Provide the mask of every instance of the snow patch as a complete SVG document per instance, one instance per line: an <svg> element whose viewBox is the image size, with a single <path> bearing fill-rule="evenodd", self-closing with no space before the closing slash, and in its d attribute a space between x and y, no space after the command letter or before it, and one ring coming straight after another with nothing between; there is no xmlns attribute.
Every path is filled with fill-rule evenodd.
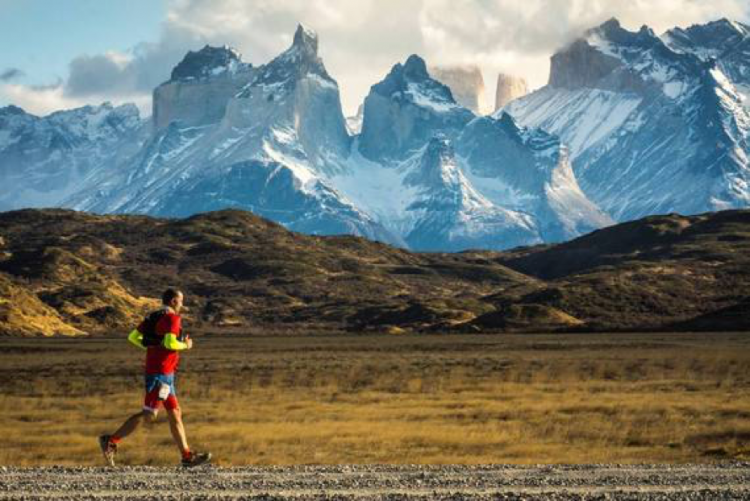
<svg viewBox="0 0 750 501"><path fill-rule="evenodd" d="M641 98L637 96L596 89L588 89L570 90L546 88L514 101L504 109L524 126L541 128L560 137L564 143L568 145L573 159L604 140L627 122L641 103ZM498 119L501 110L493 116Z"/></svg>
<svg viewBox="0 0 750 501"><path fill-rule="evenodd" d="M530 193L526 193L520 192L498 178L485 177L475 174L465 160L459 157L460 164L463 166L463 172L469 183L484 197L494 204L516 210L526 210L538 199Z"/></svg>
<svg viewBox="0 0 750 501"><path fill-rule="evenodd" d="M750 84L735 84L736 91L744 109L750 112Z"/></svg>
<svg viewBox="0 0 750 501"><path fill-rule="evenodd" d="M317 179L310 167L305 160L299 159L285 153L274 148L272 144L268 141L264 140L262 149L265 156L271 160L279 163L288 168L301 183L303 191L310 193L311 186Z"/></svg>
<svg viewBox="0 0 750 501"><path fill-rule="evenodd" d="M326 79L319 75L314 73L308 73L305 77L305 79L309 80L315 83L321 87L327 89L338 90L338 87L336 83L330 80Z"/></svg>
<svg viewBox="0 0 750 501"><path fill-rule="evenodd" d="M275 141L280 144L291 145L296 144L297 140L297 136L296 132L293 128L289 127L282 128L271 128L271 134Z"/></svg>
<svg viewBox="0 0 750 501"><path fill-rule="evenodd" d="M358 139L352 145L351 153L346 162L346 167L340 172L328 178L329 183L356 206L371 214L380 222L386 226L394 226L393 221L403 216L405 209L415 201L419 193L419 188L407 186L404 181L412 167L409 160L398 166L392 167L387 167L367 159L361 155L358 149Z"/></svg>
<svg viewBox="0 0 750 501"><path fill-rule="evenodd" d="M601 36L601 34L597 32L592 32L586 39L587 43L592 47L597 49L600 52L606 55L614 57L619 58L619 54L613 45L610 41Z"/></svg>
<svg viewBox="0 0 750 501"><path fill-rule="evenodd" d="M235 137L231 137L226 139L213 148L209 157L212 159L217 157L232 147L243 139L243 136L239 136Z"/></svg>
<svg viewBox="0 0 750 501"><path fill-rule="evenodd" d="M672 99L676 99L683 95L689 87L686 83L679 81L671 81L663 84L663 91L666 96Z"/></svg>
<svg viewBox="0 0 750 501"><path fill-rule="evenodd" d="M430 109L438 113L444 113L452 111L460 107L457 103L448 101L441 97L434 95L425 94L419 84L410 81L405 92L417 106Z"/></svg>

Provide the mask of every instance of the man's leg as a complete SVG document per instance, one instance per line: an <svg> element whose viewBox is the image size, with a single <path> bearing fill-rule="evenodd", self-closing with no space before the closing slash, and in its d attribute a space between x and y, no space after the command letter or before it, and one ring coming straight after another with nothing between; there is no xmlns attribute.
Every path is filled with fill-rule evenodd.
<svg viewBox="0 0 750 501"><path fill-rule="evenodd" d="M156 420L157 412L144 409L139 413L130 416L112 436L114 438L118 441L130 435L139 427L142 422L152 423Z"/></svg>
<svg viewBox="0 0 750 501"><path fill-rule="evenodd" d="M186 467L193 467L202 465L210 462L213 456L208 452L192 452L188 445L180 408L174 395L171 395L164 403L169 418L170 428L175 443L179 449L182 456L182 465Z"/></svg>
<svg viewBox="0 0 750 501"><path fill-rule="evenodd" d="M151 423L155 421L157 414L155 410L148 410L144 409L141 413L135 414L129 417L114 434L110 435L105 434L99 437L99 445L102 451L107 464L111 466L115 466L115 459L119 442L124 438L134 432L140 425L143 422Z"/></svg>
<svg viewBox="0 0 750 501"><path fill-rule="evenodd" d="M169 420L170 428L173 438L183 458L189 457L190 452L182 419L181 410L178 405L168 405L166 408Z"/></svg>

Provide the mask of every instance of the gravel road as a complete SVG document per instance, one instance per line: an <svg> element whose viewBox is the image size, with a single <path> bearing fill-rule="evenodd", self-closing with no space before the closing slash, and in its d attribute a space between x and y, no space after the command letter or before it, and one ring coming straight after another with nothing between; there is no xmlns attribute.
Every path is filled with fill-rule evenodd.
<svg viewBox="0 0 750 501"><path fill-rule="evenodd" d="M24 468L0 467L0 500L57 499L69 500L110 499L183 500L257 499L261 500L284 499L324 500L364 499L397 500L427 499L450 500L464 499L573 500L729 500L750 499L750 463L728 463L711 465L604 465L538 466L523 467L508 465L473 466L346 466L251 467L221 468L209 466L194 469L145 467L90 468L74 467Z"/></svg>

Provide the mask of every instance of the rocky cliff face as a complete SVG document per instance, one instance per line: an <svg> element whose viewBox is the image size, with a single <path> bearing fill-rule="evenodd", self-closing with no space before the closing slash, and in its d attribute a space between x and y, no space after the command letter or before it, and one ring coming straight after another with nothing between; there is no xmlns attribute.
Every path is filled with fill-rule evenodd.
<svg viewBox="0 0 750 501"><path fill-rule="evenodd" d="M347 134L336 85L317 54L317 36L300 26L289 49L270 62L253 69L252 77L227 104L222 120L191 127L177 120L158 130L134 160L135 167L127 172L108 173L96 182L97 190L86 190L67 201L72 206L100 212L144 212L157 215L180 216L227 207L243 207L297 231L328 234L351 233L420 250L499 249L563 238L609 223L578 191L572 198L565 195L578 188L570 171L566 177L560 143L544 135L551 148L538 148L532 132L516 127L509 118L497 121L503 131L500 135L483 121L473 126L474 113L454 101L450 88L431 77L423 60L416 55L395 66L384 80L373 86L364 106L362 132L352 140ZM207 87L226 72L200 80ZM576 217L562 218L560 205Z"/></svg>
<svg viewBox="0 0 750 501"><path fill-rule="evenodd" d="M587 31L583 36L552 56L550 69L549 86L573 90L583 88L595 88L619 92L646 93L655 83L650 71L658 68L639 68L638 62L646 52L659 59L674 59L673 55L649 27L644 26L637 32L626 31L616 19L611 19L600 26ZM679 61L675 64L691 64L687 61Z"/></svg>
<svg viewBox="0 0 750 501"><path fill-rule="evenodd" d="M487 199L471 182L465 173L466 167L461 165L450 142L443 138L435 137L424 147L411 173L405 180L405 185L418 188L420 194L406 209L414 223L405 238L411 249L426 251L455 251L476 248L497 248L538 243L542 241L534 216L508 209Z"/></svg>
<svg viewBox="0 0 750 501"><path fill-rule="evenodd" d="M229 47L211 47L207 46L196 52L189 52L185 57L173 70L170 80L157 87L153 92L152 115L155 128L159 131L174 122L186 126L195 126L216 123L224 117L226 107L229 100L239 92L255 74L251 65L242 62L238 53Z"/></svg>
<svg viewBox="0 0 750 501"><path fill-rule="evenodd" d="M485 97L485 86L483 77L479 68L475 64L470 66L430 66L428 71L431 76L449 87L454 98L457 103L477 114L482 114Z"/></svg>
<svg viewBox="0 0 750 501"><path fill-rule="evenodd" d="M551 67L549 81L549 85L556 88L577 89L583 87L592 87L601 85L601 81L614 72L614 70L621 67L619 60L597 50L584 40L576 40L563 51L554 54L551 60Z"/></svg>
<svg viewBox="0 0 750 501"><path fill-rule="evenodd" d="M269 63L259 68L255 76L229 104L223 124L224 128L247 129L263 124L270 129L291 128L307 156L315 163L324 168L326 154L346 155L350 143L341 107L340 96L337 83L328 73L318 53L318 36L300 25L295 33L292 46Z"/></svg>
<svg viewBox="0 0 750 501"><path fill-rule="evenodd" d="M528 92L528 86L526 80L521 77L519 77L501 73L498 75L495 98L495 111L499 110L502 108L508 103L527 94Z"/></svg>

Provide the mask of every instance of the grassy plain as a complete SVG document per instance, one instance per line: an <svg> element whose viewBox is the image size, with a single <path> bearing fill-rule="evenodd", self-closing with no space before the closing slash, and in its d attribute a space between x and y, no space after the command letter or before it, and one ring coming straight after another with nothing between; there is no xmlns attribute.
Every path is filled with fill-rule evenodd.
<svg viewBox="0 0 750 501"><path fill-rule="evenodd" d="M177 384L189 438L195 449L211 449L219 464L440 463L500 463L697 462L750 458L750 334L640 334L388 336L364 335L202 336L195 339L195 349L184 356ZM101 465L96 436L115 429L125 417L141 408L142 396L142 352L128 346L124 339L4 339L0 339L0 465ZM169 465L178 460L163 414L155 425L141 430L122 444L119 460L123 464Z"/></svg>

